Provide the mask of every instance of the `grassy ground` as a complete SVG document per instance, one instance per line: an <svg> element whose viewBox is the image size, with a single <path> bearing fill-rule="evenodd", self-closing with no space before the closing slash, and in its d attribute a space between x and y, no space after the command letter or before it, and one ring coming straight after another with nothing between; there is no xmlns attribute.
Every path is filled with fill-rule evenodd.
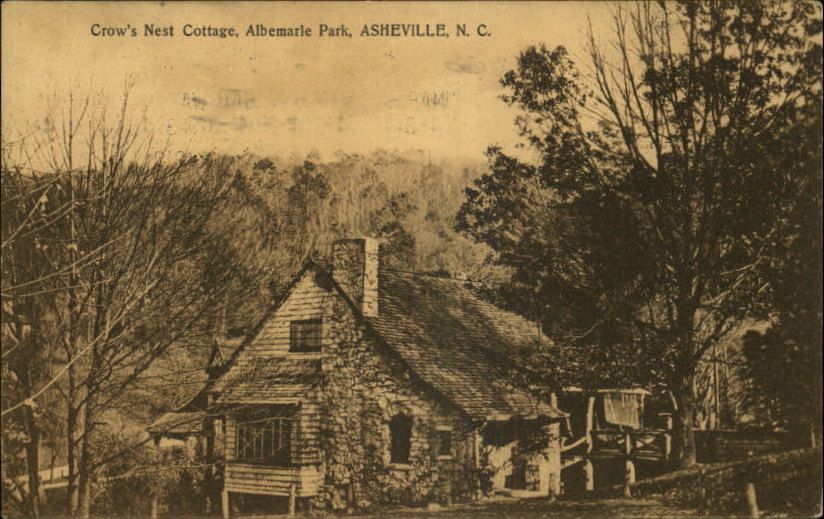
<svg viewBox="0 0 824 519"><path fill-rule="evenodd" d="M694 510L675 508L654 500L610 499L593 499L563 498L553 503L544 498L488 500L476 503L435 510L417 509L404 509L384 510L368 515L352 516L365 519L380 518L411 518L415 517L428 518L537 518L545 517L555 519L591 518L608 519L641 518L670 518L697 517L701 514Z"/></svg>

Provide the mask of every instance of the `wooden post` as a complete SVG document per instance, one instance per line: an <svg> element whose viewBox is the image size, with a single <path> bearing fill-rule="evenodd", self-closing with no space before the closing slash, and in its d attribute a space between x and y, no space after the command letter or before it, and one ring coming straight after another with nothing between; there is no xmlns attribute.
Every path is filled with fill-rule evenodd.
<svg viewBox="0 0 824 519"><path fill-rule="evenodd" d="M720 386L719 377L718 360L717 343L713 342L712 346L713 368L713 386L714 408L714 413L712 423L714 429L720 429Z"/></svg>
<svg viewBox="0 0 824 519"><path fill-rule="evenodd" d="M566 437L561 437L559 440L559 446L560 458L561 458L560 462L561 466L560 470L563 471L563 454L567 439ZM560 485L560 490L559 494L564 494L564 489L563 484ZM552 483L550 480L550 485Z"/></svg>
<svg viewBox="0 0 824 519"><path fill-rule="evenodd" d="M296 485L292 482L289 487L289 505L288 512L289 516L294 516L296 509Z"/></svg>
<svg viewBox="0 0 824 519"><path fill-rule="evenodd" d="M230 509L229 492L224 489L221 496L222 498L222 515L223 519L229 519L230 515Z"/></svg>
<svg viewBox="0 0 824 519"><path fill-rule="evenodd" d="M203 419L203 426L206 433L205 443L203 443L207 465L204 469L204 482L207 490L205 497L205 512L210 516L213 512L213 501L215 477L215 467L213 463L216 459L215 454L215 424L214 419L208 417ZM213 396L207 398L213 400Z"/></svg>
<svg viewBox="0 0 824 519"><path fill-rule="evenodd" d="M701 509L702 514L706 514L708 511L707 486L706 483L706 467L701 466L699 472L699 501Z"/></svg>
<svg viewBox="0 0 824 519"><path fill-rule="evenodd" d="M556 422L552 422L541 427L541 432L543 436L547 441L546 447L543 451L541 457L544 459L538 461L539 482L538 487L552 502L562 493L561 474L563 467L562 455L565 439L560 434L560 423Z"/></svg>
<svg viewBox="0 0 824 519"><path fill-rule="evenodd" d="M158 497L157 492L151 492L151 510L150 515L151 519L157 519L158 515Z"/></svg>
<svg viewBox="0 0 824 519"><path fill-rule="evenodd" d="M584 472L586 483L585 489L587 492L594 491L595 487L594 476L594 468L591 460L587 458L584 460L583 465Z"/></svg>
<svg viewBox="0 0 824 519"><path fill-rule="evenodd" d="M748 517L754 519L759 518L759 513L757 501L757 496L755 487L752 482L747 482L745 491L749 514Z"/></svg>
<svg viewBox="0 0 824 519"><path fill-rule="evenodd" d="M665 447L665 459L668 460L670 459L672 451L672 440L673 420L672 416L668 415L666 419L666 431L664 437Z"/></svg>
<svg viewBox="0 0 824 519"><path fill-rule="evenodd" d="M555 474L549 474L549 499L550 503L554 503L557 499L557 495L559 494L559 488L558 476Z"/></svg>
<svg viewBox="0 0 824 519"><path fill-rule="evenodd" d="M585 428L586 447L583 464L586 483L586 491L594 491L595 487L594 472L594 466L591 461L590 455L594 449L592 431L594 427L594 416L595 396L589 396L587 404L587 410Z"/></svg>
<svg viewBox="0 0 824 519"><path fill-rule="evenodd" d="M480 437L478 429L474 429L472 434L473 450L473 460L475 472L475 499L480 499L482 495L480 476L481 454Z"/></svg>
<svg viewBox="0 0 824 519"><path fill-rule="evenodd" d="M591 452L593 448L592 434L592 430L594 426L594 413L595 397L591 395L588 399L585 432L587 447L587 453Z"/></svg>
<svg viewBox="0 0 824 519"><path fill-rule="evenodd" d="M635 465L632 457L633 447L633 441L632 432L629 430L625 432L625 475L624 496L628 498L632 498L631 491L631 485L635 483Z"/></svg>

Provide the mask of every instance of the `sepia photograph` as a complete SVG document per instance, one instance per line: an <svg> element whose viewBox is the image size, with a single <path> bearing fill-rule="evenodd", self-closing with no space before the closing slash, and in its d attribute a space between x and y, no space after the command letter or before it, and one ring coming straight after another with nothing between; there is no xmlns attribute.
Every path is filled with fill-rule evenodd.
<svg viewBox="0 0 824 519"><path fill-rule="evenodd" d="M822 443L822 172L822 4L811 0L439 1L10 1L2 2L0 174L1 178L0 517L10 519L381 518L821 518L824 493Z"/></svg>

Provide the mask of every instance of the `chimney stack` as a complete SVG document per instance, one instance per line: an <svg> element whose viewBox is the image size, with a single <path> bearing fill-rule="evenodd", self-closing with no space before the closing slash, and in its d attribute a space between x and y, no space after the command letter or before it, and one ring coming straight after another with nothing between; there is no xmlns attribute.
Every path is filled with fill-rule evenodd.
<svg viewBox="0 0 824 519"><path fill-rule="evenodd" d="M378 275L379 265L378 242L372 238L339 239L333 243L332 258L333 278L361 311L364 316L373 317L378 316Z"/></svg>

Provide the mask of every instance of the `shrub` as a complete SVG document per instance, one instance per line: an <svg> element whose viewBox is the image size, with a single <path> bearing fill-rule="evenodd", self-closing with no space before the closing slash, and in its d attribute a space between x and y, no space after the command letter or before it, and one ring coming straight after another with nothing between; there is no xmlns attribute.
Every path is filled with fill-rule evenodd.
<svg viewBox="0 0 824 519"><path fill-rule="evenodd" d="M206 493L203 480L204 460L200 452L182 446L163 449L157 449L141 445L129 446L124 439L112 435L103 442L108 452L125 452L123 456L118 456L99 473L94 490L96 498L93 503L93 514L108 517L144 517L150 514L152 495L156 493L160 510L171 513L196 513L202 511Z"/></svg>
<svg viewBox="0 0 824 519"><path fill-rule="evenodd" d="M701 465L637 483L633 488L633 496L659 496L674 504L695 507L702 507L719 512L743 512L746 506L744 490L747 483L753 483L756 487L759 506L766 510L787 512L810 516L817 511L822 485L822 450L813 448L766 455L735 462Z"/></svg>

